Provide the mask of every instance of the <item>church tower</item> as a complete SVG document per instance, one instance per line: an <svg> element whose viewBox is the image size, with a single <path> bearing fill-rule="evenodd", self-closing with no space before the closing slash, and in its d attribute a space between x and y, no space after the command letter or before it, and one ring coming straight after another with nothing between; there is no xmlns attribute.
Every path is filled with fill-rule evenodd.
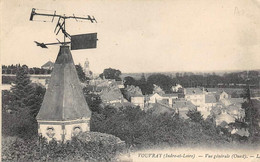
<svg viewBox="0 0 260 162"><path fill-rule="evenodd" d="M71 139L71 137L81 132L90 131L89 124L91 112L87 104L83 94L82 88L77 74L72 56L70 51L69 46L60 46L59 52L55 62L53 71L51 74L50 82L47 90L45 94L43 102L39 112L36 118L38 123L38 133L49 140L54 139L58 141L66 141Z"/></svg>
<svg viewBox="0 0 260 162"><path fill-rule="evenodd" d="M89 65L89 61L87 57L84 63L84 69L83 70L86 76L86 77L91 78L92 78L92 76Z"/></svg>

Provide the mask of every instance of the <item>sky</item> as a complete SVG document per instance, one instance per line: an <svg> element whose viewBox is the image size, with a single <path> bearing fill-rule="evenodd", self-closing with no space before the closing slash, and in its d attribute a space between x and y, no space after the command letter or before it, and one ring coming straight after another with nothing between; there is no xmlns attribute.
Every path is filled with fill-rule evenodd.
<svg viewBox="0 0 260 162"><path fill-rule="evenodd" d="M35 45L34 41L47 43L52 42L56 42L56 38L62 40L62 34L55 36L54 29L56 25L57 19L52 22L29 21L29 19L32 8L37 8L36 12L43 13L52 13L55 9L57 14L74 15L78 16L93 15L99 23L94 24L87 21L83 22L77 22L73 20L66 21L67 31L70 35L98 32L98 41L96 49L74 50L72 52L75 64L81 63L83 65L87 57L90 63L90 69L95 73L101 73L104 69L109 67L121 70L123 73L142 72L198 71L243 70L260 69L260 0L198 0L194 1L188 0L153 0L149 1L141 0L98 0L94 1L84 0L1 0L1 24L0 45L1 63L5 65L16 64L26 64L30 67L39 67L48 61L55 61L59 50L59 46L50 46L46 50ZM36 18L43 20L43 17Z"/></svg>

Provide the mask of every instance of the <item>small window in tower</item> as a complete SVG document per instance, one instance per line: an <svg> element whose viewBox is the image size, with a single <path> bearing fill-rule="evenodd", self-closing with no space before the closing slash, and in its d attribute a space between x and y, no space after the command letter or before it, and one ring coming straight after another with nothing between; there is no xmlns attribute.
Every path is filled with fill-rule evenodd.
<svg viewBox="0 0 260 162"><path fill-rule="evenodd" d="M55 134L54 129L53 127L47 127L47 132L46 133L49 138L53 138Z"/></svg>
<svg viewBox="0 0 260 162"><path fill-rule="evenodd" d="M73 129L73 134L74 136L80 134L78 133L82 132L82 130L80 126L75 126Z"/></svg>

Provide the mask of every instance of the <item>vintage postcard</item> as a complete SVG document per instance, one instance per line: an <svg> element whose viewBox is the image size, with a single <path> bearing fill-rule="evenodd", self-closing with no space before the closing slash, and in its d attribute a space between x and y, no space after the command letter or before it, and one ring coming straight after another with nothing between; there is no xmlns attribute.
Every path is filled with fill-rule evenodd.
<svg viewBox="0 0 260 162"><path fill-rule="evenodd" d="M0 21L1 89L1 161L86 161L151 162L190 161L194 162L209 161L256 162L260 160L260 0L199 0L195 1L183 0L96 0L1 0Z"/></svg>

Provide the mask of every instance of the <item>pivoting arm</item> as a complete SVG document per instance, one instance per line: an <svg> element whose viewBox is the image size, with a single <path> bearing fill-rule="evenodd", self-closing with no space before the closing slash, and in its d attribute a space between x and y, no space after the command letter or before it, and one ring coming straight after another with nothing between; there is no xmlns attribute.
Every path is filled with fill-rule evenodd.
<svg viewBox="0 0 260 162"><path fill-rule="evenodd" d="M57 15L56 12L56 10L54 14L53 14L37 13L35 8L32 8L32 11L30 17L30 21L33 21L33 17L36 15L42 16L57 17L64 19L70 19L70 18L78 20L78 19L83 20L87 20L91 21L91 23L97 22L94 16L91 17L89 14L87 17L80 17L73 15L73 16Z"/></svg>

